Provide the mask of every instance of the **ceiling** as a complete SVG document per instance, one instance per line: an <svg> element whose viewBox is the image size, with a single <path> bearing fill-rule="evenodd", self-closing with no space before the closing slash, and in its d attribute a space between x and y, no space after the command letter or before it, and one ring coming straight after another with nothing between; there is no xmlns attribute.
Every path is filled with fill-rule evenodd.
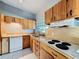
<svg viewBox="0 0 79 59"><path fill-rule="evenodd" d="M51 1L53 1L53 4L55 0L23 0L23 2L21 2L19 0L2 0L5 3L15 7L23 10L26 11L26 10L31 12L37 14L39 11L43 10L48 4L51 3ZM22 0L21 1L22 1Z"/></svg>

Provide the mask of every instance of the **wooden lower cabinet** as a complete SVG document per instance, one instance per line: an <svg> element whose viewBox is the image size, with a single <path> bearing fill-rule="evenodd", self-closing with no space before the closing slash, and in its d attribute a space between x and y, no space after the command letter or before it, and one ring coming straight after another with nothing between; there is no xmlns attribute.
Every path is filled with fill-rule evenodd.
<svg viewBox="0 0 79 59"><path fill-rule="evenodd" d="M9 51L9 38L2 38L2 54L8 53Z"/></svg>
<svg viewBox="0 0 79 59"><path fill-rule="evenodd" d="M40 42L37 40L33 39L33 52L37 57L39 59L70 59L68 58L62 54L51 48L45 44Z"/></svg>
<svg viewBox="0 0 79 59"><path fill-rule="evenodd" d="M46 51L42 48L40 48L40 59L54 59L54 57L52 56Z"/></svg>
<svg viewBox="0 0 79 59"><path fill-rule="evenodd" d="M33 52L38 58L39 59L40 57L40 42L36 40L33 40Z"/></svg>
<svg viewBox="0 0 79 59"><path fill-rule="evenodd" d="M23 35L23 49L31 47L30 46L30 36L29 35L25 35L24 37Z"/></svg>
<svg viewBox="0 0 79 59"><path fill-rule="evenodd" d="M33 39L30 35L30 47L33 52Z"/></svg>
<svg viewBox="0 0 79 59"><path fill-rule="evenodd" d="M52 49L45 44L40 44L40 48L41 46L40 51L40 59L68 59L68 58L58 52L53 49Z"/></svg>
<svg viewBox="0 0 79 59"><path fill-rule="evenodd" d="M1 48L2 44L2 40L0 38L0 53L1 55L1 51L2 47Z"/></svg>

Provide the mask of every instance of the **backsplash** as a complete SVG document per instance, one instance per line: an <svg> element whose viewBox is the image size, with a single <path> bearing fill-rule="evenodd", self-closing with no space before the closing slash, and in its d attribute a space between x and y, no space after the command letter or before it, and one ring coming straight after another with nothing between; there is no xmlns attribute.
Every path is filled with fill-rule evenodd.
<svg viewBox="0 0 79 59"><path fill-rule="evenodd" d="M69 28L49 28L45 34L46 38L53 39L62 40L63 41L72 43L77 44L79 45L79 28L77 26L76 28L72 27L67 27Z"/></svg>
<svg viewBox="0 0 79 59"><path fill-rule="evenodd" d="M38 20L37 19L36 28L36 32L40 32L45 31L45 22L44 17L40 16Z"/></svg>

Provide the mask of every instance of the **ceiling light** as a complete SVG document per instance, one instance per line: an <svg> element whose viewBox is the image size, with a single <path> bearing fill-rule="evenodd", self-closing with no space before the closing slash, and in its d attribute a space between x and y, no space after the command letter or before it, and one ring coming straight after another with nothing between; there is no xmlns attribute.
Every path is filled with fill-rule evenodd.
<svg viewBox="0 0 79 59"><path fill-rule="evenodd" d="M23 0L19 0L20 3L23 3Z"/></svg>

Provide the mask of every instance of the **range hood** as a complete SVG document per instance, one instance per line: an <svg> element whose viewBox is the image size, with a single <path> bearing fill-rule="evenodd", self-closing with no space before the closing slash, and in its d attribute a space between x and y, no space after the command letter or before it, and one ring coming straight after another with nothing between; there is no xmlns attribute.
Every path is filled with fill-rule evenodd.
<svg viewBox="0 0 79 59"><path fill-rule="evenodd" d="M58 26L62 26L66 25L71 27L75 26L79 26L79 18L70 18L70 19L59 21L51 23L50 26L52 28Z"/></svg>

